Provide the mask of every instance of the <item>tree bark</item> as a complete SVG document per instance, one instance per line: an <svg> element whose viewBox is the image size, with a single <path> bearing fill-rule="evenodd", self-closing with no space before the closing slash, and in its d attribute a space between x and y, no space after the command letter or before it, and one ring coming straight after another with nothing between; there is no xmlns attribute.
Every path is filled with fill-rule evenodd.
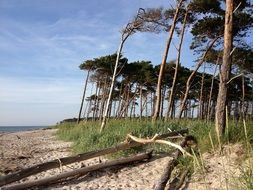
<svg viewBox="0 0 253 190"><path fill-rule="evenodd" d="M221 136L225 133L226 120L225 119L225 110L227 102L227 95L228 85L227 83L229 79L230 75L231 66L232 58L230 54L232 50L233 36L232 32L233 24L233 0L226 0L226 10L225 19L224 40L223 62L221 68L220 77L219 90L218 94L216 107L215 122L216 131L218 139L219 141Z"/></svg>
<svg viewBox="0 0 253 190"><path fill-rule="evenodd" d="M164 52L162 62L160 68L157 85L156 94L156 101L155 110L153 116L152 121L155 122L159 116L160 112L161 102L161 93L162 81L164 73L164 71L166 63L169 50L172 39L174 32L176 24L177 18L178 18L179 10L183 2L183 0L180 0L180 1L177 6L175 14L173 20L173 22L170 29L168 38Z"/></svg>

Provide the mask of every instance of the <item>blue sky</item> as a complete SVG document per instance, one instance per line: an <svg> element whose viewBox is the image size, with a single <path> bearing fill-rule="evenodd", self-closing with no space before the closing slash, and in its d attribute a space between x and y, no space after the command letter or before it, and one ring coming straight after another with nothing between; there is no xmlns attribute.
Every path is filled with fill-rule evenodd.
<svg viewBox="0 0 253 190"><path fill-rule="evenodd" d="M73 117L77 117L80 102L82 94L83 82L85 75L78 67L84 60L90 59L116 52L119 43L120 35L120 31L123 27L135 14L139 7L151 7L170 6L167 0L108 0L104 1L100 0L23 0L0 0L0 118L0 126L9 125L51 125L65 118ZM140 60L150 60L154 64L160 64L167 34L158 34L137 33L129 38L123 50L124 55L131 61ZM184 59L188 64L192 64L192 52L184 51ZM172 48L169 54L168 61L176 57L176 51ZM191 42L189 32L186 37L186 42ZM184 50L188 49L188 45L185 45Z"/></svg>

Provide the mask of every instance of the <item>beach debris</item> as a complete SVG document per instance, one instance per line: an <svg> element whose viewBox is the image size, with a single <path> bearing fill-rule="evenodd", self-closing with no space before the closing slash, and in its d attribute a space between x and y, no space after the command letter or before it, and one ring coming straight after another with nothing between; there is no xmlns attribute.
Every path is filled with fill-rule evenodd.
<svg viewBox="0 0 253 190"><path fill-rule="evenodd" d="M65 179L69 180L72 178L80 177L81 176L93 171L95 171L119 165L129 164L141 161L150 159L152 156L152 150L151 152L145 153L140 154L124 158L108 161L107 162L94 165L77 169L59 174L54 176L36 180L8 186L4 187L2 187L2 190L17 190L30 188L32 187L46 185L59 182L61 180Z"/></svg>
<svg viewBox="0 0 253 190"><path fill-rule="evenodd" d="M114 153L123 150L129 149L135 147L143 146L143 143L136 142L131 140L128 140L130 141L120 143L117 145L107 148L99 150L84 153L73 156L60 158L47 162L32 166L10 174L4 176L0 176L0 187L22 179L29 176L34 175L47 170L74 163L105 155ZM170 137L187 134L188 133L188 129L181 129L181 130L169 132L170 133L161 134L156 136L156 139L164 139Z"/></svg>
<svg viewBox="0 0 253 190"><path fill-rule="evenodd" d="M178 160L183 154L181 150L179 149L178 148L176 152L174 155L173 159L167 162L166 166L164 167L164 171L162 175L161 176L160 180L158 182L155 186L154 190L164 190L173 170L178 164L179 163ZM181 142L180 146L184 149L185 149L191 146L195 146L197 144L197 140L193 136L189 135L184 138L185 139ZM180 181L176 184L173 185L178 186L180 186L179 187L184 183L179 180Z"/></svg>

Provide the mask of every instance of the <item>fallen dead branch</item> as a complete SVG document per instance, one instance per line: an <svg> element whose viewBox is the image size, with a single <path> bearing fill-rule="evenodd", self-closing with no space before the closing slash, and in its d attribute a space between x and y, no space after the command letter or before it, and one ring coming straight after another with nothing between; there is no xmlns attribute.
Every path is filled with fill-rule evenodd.
<svg viewBox="0 0 253 190"><path fill-rule="evenodd" d="M169 183L169 187L168 190L177 190L181 188L181 187L184 183L186 177L189 171L189 169L185 169L187 170L182 171L180 175L174 178L170 184Z"/></svg>
<svg viewBox="0 0 253 190"><path fill-rule="evenodd" d="M1 190L17 190L30 188L32 187L46 185L59 182L59 180L64 180L62 179L70 178L79 177L90 172L110 167L118 165L127 164L148 159L150 159L152 155L152 152L148 152L150 153L146 153L133 156L125 158L123 158L95 165L77 169L72 171L67 172L58 174L58 175L41 179L33 181L23 183L9 186L1 188L3 189Z"/></svg>
<svg viewBox="0 0 253 190"><path fill-rule="evenodd" d="M141 146L144 144L139 142L131 141L127 141L129 142L124 142L119 144L115 146L104 149L85 153L74 156L66 157L57 159L47 162L29 167L17 172L3 176L0 177L0 187L7 184L14 182L29 176L51 169L59 167L70 164L72 163L90 159L95 157L102 156L108 154L114 153L118 151L124 150L135 147ZM188 133L188 129L182 129L182 130L170 132L166 134L157 135L155 139L163 139L169 137L180 135L184 135L184 134Z"/></svg>
<svg viewBox="0 0 253 190"><path fill-rule="evenodd" d="M154 143L165 144L173 147L177 149L184 155L193 156L186 151L179 145L166 140L161 140L157 139L158 135L157 133L152 139L148 139L140 138L134 136L130 134L129 135L128 133L127 138L139 143L144 144L150 143Z"/></svg>
<svg viewBox="0 0 253 190"><path fill-rule="evenodd" d="M173 170L178 164L178 159L182 154L182 153L178 148L175 154L174 158L167 163L165 168L164 169L163 173L160 179L157 184L156 184L154 189L157 190L164 190ZM188 147L195 143L197 144L197 143L196 139L192 136L186 136L182 143L181 142L181 147L184 148Z"/></svg>

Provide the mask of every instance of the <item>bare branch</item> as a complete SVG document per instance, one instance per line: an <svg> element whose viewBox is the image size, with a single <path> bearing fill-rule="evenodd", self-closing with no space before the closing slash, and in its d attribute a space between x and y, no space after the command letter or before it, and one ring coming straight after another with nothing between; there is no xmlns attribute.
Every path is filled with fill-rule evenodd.
<svg viewBox="0 0 253 190"><path fill-rule="evenodd" d="M235 9L234 9L233 13L235 13L240 6L241 5L241 1Z"/></svg>
<svg viewBox="0 0 253 190"><path fill-rule="evenodd" d="M228 84L233 80L243 75L245 73L240 73L240 74L233 77L225 84Z"/></svg>
<svg viewBox="0 0 253 190"><path fill-rule="evenodd" d="M233 54L236 48L235 46L230 53L230 56Z"/></svg>
<svg viewBox="0 0 253 190"><path fill-rule="evenodd" d="M148 139L140 138L136 137L130 134L128 134L127 137L136 142L143 144L151 143L166 144L173 147L177 149L184 155L186 155L191 157L193 156L186 151L179 145L171 142L169 141L157 139L157 137L160 135L156 134L152 139Z"/></svg>

